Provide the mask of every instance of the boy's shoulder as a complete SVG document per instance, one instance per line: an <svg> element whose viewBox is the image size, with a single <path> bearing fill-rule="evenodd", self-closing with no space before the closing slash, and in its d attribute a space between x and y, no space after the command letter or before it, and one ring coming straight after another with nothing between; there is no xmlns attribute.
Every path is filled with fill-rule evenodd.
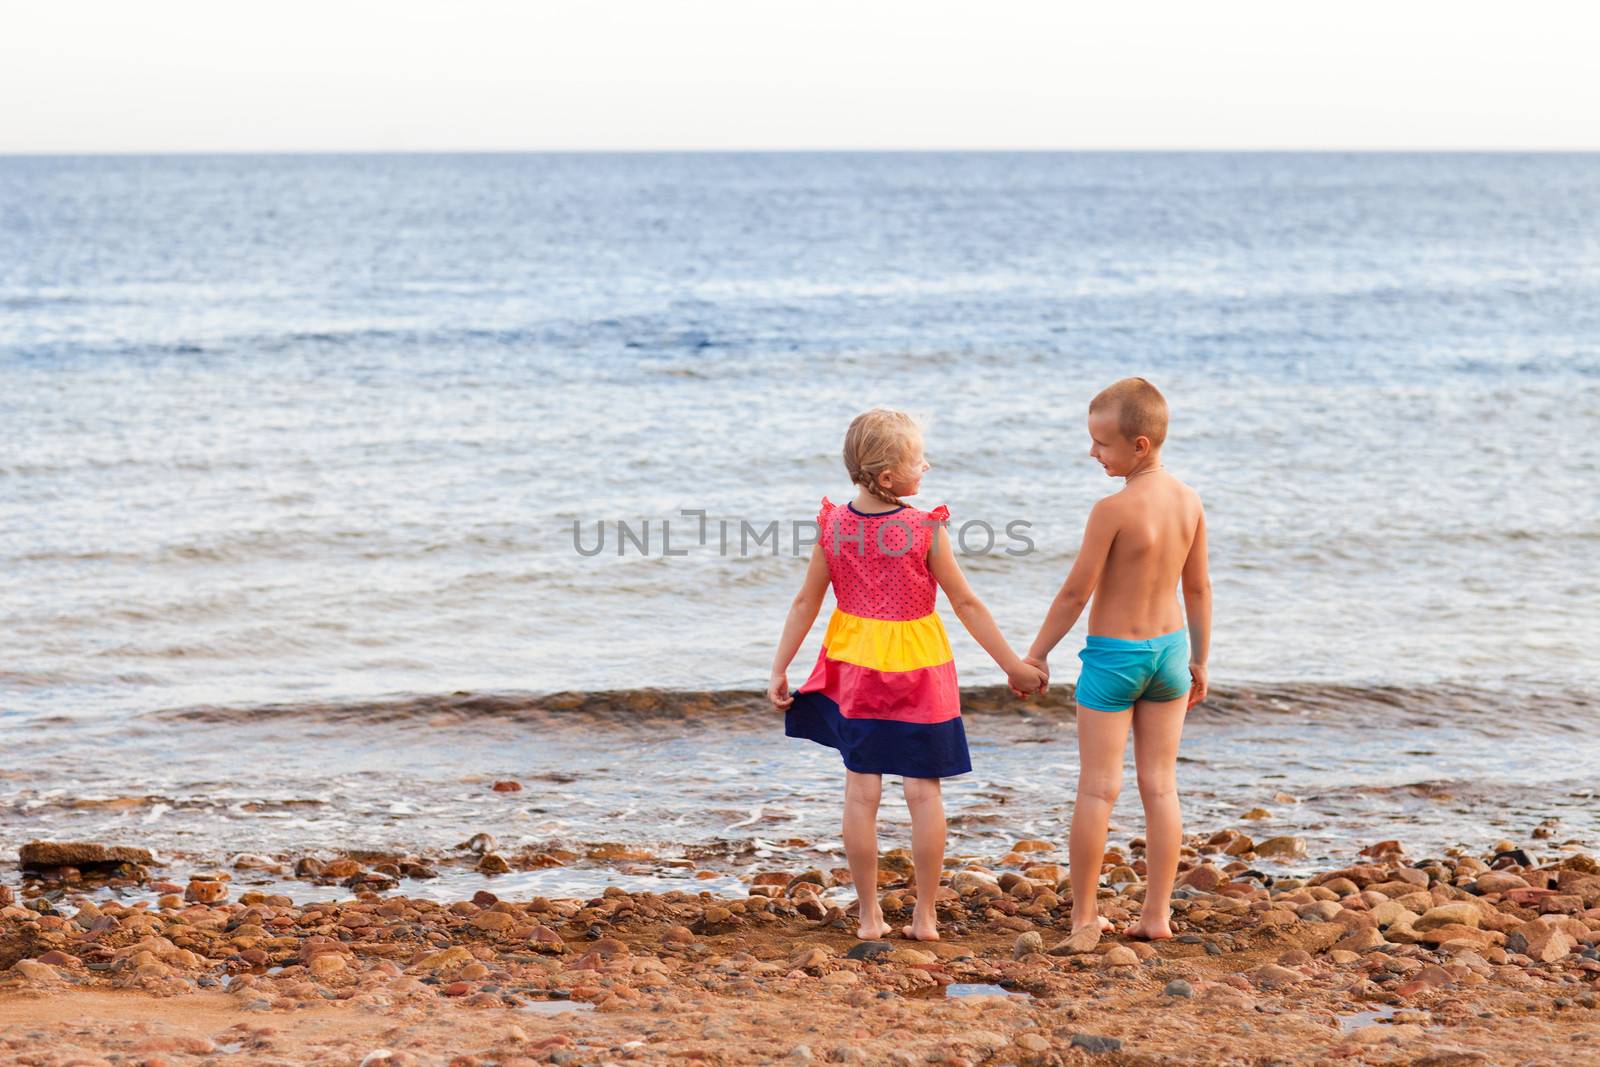
<svg viewBox="0 0 1600 1067"><path fill-rule="evenodd" d="M1094 505L1093 512L1109 520L1114 521L1178 507L1185 509L1199 507L1201 503L1200 496L1197 490L1174 476L1169 479L1168 492L1154 494L1144 493L1131 493L1125 488L1102 498Z"/></svg>

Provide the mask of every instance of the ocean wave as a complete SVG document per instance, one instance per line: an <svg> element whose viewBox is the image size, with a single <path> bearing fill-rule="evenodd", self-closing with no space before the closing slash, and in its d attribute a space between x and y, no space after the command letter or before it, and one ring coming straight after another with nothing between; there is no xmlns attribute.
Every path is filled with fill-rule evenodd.
<svg viewBox="0 0 1600 1067"><path fill-rule="evenodd" d="M198 705L148 712L147 719L221 724L270 720L300 720L377 725L414 723L435 726L488 718L535 727L653 729L665 724L759 730L772 729L775 714L762 691L640 688L619 690L401 695L379 700L324 701L243 706ZM1448 725L1494 733L1507 728L1567 733L1587 729L1600 705L1586 691L1550 686L1535 694L1518 689L1515 724L1510 724L1504 712L1512 695L1462 683L1408 686L1276 683L1212 689L1205 702L1189 712L1191 720L1274 723L1295 719L1349 724L1357 729L1422 730ZM1038 697L1019 701L1003 686L962 688L962 714L979 719L994 716L1016 719L1069 718L1074 710L1072 686L1059 684Z"/></svg>

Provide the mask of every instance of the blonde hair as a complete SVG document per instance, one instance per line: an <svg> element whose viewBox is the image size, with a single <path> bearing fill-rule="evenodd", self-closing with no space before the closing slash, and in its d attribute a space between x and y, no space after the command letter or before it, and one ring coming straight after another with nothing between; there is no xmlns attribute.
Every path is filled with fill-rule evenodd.
<svg viewBox="0 0 1600 1067"><path fill-rule="evenodd" d="M1089 405L1089 414L1112 407L1117 411L1119 432L1131 443L1139 436L1145 436L1150 442L1152 449L1158 449L1163 445L1168 427L1168 408L1164 397L1156 387L1142 377L1131 377L1119 380L1096 395Z"/></svg>
<svg viewBox="0 0 1600 1067"><path fill-rule="evenodd" d="M900 411L876 407L853 418L846 432L843 448L843 458L846 469L853 482L878 499L895 506L905 506L904 502L878 484L878 476L884 472L893 470L907 459L921 436L920 428L912 417Z"/></svg>

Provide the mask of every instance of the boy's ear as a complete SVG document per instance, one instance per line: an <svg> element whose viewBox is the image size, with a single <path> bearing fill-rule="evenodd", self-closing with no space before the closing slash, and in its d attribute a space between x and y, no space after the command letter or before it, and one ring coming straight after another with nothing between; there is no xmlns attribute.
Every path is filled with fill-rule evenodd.
<svg viewBox="0 0 1600 1067"><path fill-rule="evenodd" d="M1151 449L1151 443L1149 439L1146 435L1138 435L1133 442L1136 456L1142 456L1148 453Z"/></svg>

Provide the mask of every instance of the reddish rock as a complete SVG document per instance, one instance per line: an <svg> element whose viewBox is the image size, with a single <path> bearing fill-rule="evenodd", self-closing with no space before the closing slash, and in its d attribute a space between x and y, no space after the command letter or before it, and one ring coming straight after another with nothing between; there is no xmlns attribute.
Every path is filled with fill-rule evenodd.
<svg viewBox="0 0 1600 1067"><path fill-rule="evenodd" d="M1312 878L1309 884L1314 886L1326 884L1337 878L1346 878L1359 889L1386 880L1389 872L1385 868L1374 865L1359 865L1323 873Z"/></svg>
<svg viewBox="0 0 1600 1067"><path fill-rule="evenodd" d="M1262 858L1304 858L1307 854L1307 847L1304 839L1294 836L1277 836L1265 840L1257 844L1254 849L1255 853Z"/></svg>
<svg viewBox="0 0 1600 1067"><path fill-rule="evenodd" d="M1520 906L1537 906L1538 902L1547 897L1557 895L1555 890L1531 887L1524 889L1514 889L1503 892L1504 899Z"/></svg>
<svg viewBox="0 0 1600 1067"><path fill-rule="evenodd" d="M1542 920L1534 920L1516 927L1507 935L1505 946L1507 951L1526 955L1540 962L1553 962L1563 958L1576 948L1576 941L1568 932Z"/></svg>
<svg viewBox="0 0 1600 1067"><path fill-rule="evenodd" d="M479 873L492 876L507 873L511 870L509 864L502 856L491 852L482 856L475 868Z"/></svg>
<svg viewBox="0 0 1600 1067"><path fill-rule="evenodd" d="M1350 934L1335 944L1334 948L1353 953L1364 953L1384 946L1388 943L1382 934L1374 927L1358 927Z"/></svg>
<svg viewBox="0 0 1600 1067"><path fill-rule="evenodd" d="M1475 905L1462 901L1454 901L1447 904L1438 905L1428 910L1414 922L1414 928L1418 933L1448 925L1456 924L1476 928L1480 925L1481 913Z"/></svg>
<svg viewBox="0 0 1600 1067"><path fill-rule="evenodd" d="M339 880L350 878L363 872L362 865L352 859L346 858L334 860L322 865L321 872L317 877Z"/></svg>
<svg viewBox="0 0 1600 1067"><path fill-rule="evenodd" d="M1101 958L1100 967L1104 969L1109 969L1121 967L1137 967L1139 963L1139 957L1129 946L1117 945L1109 949Z"/></svg>
<svg viewBox="0 0 1600 1067"><path fill-rule="evenodd" d="M1511 890L1529 888L1527 881L1519 875L1503 871L1488 871L1478 876L1473 886L1480 894L1495 893L1504 893Z"/></svg>
<svg viewBox="0 0 1600 1067"><path fill-rule="evenodd" d="M1483 930L1457 923L1452 923L1439 926L1423 932L1408 931L1416 943L1423 943L1437 945L1453 941L1468 942L1476 946L1485 947L1501 943L1504 936L1495 932ZM1404 942L1403 938L1391 929L1390 939Z"/></svg>
<svg viewBox="0 0 1600 1067"><path fill-rule="evenodd" d="M1304 981L1306 976L1295 970L1275 964L1267 964L1252 972L1252 979L1258 987L1265 989L1274 989Z"/></svg>
<svg viewBox="0 0 1600 1067"><path fill-rule="evenodd" d="M225 900L227 895L227 888L225 884L219 881L196 880L189 883L184 895L185 900L198 903L210 904Z"/></svg>
<svg viewBox="0 0 1600 1067"><path fill-rule="evenodd" d="M1584 904L1582 899L1576 895L1557 894L1543 898L1539 903L1538 908L1543 913L1575 914L1584 910Z"/></svg>
<svg viewBox="0 0 1600 1067"><path fill-rule="evenodd" d="M496 792L506 793L522 791L523 787L520 782L513 780L501 780L493 783L492 789Z"/></svg>
<svg viewBox="0 0 1600 1067"><path fill-rule="evenodd" d="M547 926L538 926L529 937L530 945L534 950L542 953L559 954L567 952L568 948L565 942L556 931Z"/></svg>
<svg viewBox="0 0 1600 1067"><path fill-rule="evenodd" d="M498 934L505 932L518 923L514 917L503 912L491 911L483 911L471 920L474 927L486 932Z"/></svg>
<svg viewBox="0 0 1600 1067"><path fill-rule="evenodd" d="M72 867L82 868L99 864L134 863L148 865L154 862L152 855L147 849L80 842L49 842L36 840L23 845L19 851L20 865L25 868Z"/></svg>
<svg viewBox="0 0 1600 1067"><path fill-rule="evenodd" d="M1179 884L1203 892L1215 892L1219 886L1228 880L1221 870L1210 864L1200 864L1191 870L1183 873L1178 880Z"/></svg>
<svg viewBox="0 0 1600 1067"><path fill-rule="evenodd" d="M630 950L626 944L618 938L610 937L604 937L595 941L590 947L591 951L606 959L610 959L619 956L626 956L630 954Z"/></svg>

